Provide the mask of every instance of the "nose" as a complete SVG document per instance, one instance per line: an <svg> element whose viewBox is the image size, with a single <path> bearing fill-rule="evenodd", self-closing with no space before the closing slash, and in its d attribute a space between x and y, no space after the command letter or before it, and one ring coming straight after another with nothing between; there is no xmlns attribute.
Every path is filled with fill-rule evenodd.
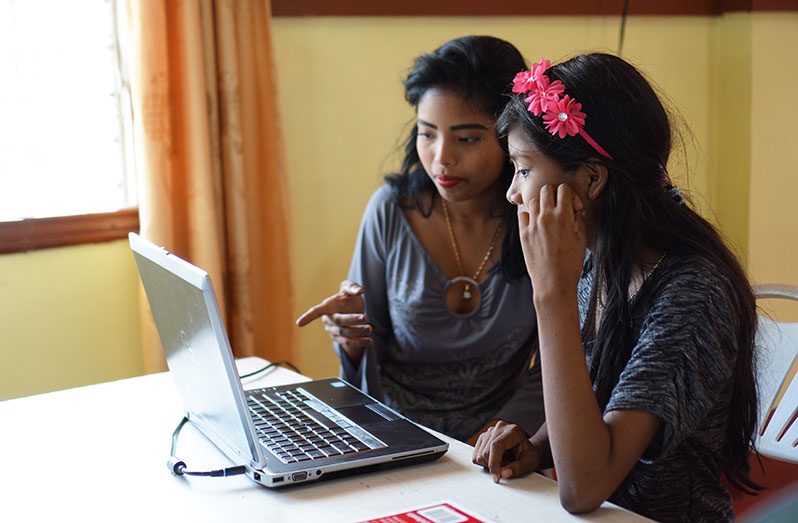
<svg viewBox="0 0 798 523"><path fill-rule="evenodd" d="M457 163L455 148L445 139L441 139L438 143L438 147L436 149L436 161L441 165L445 167L451 167Z"/></svg>
<svg viewBox="0 0 798 523"><path fill-rule="evenodd" d="M508 202L512 204L517 206L523 203L522 199L521 194L518 188L517 176L513 176L511 183L506 193L506 198Z"/></svg>

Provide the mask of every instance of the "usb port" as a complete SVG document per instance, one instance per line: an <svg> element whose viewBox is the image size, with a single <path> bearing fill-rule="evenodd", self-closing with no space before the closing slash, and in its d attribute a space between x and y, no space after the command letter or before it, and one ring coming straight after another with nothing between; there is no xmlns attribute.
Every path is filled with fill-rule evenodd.
<svg viewBox="0 0 798 523"><path fill-rule="evenodd" d="M307 472L297 472L292 475L291 479L293 482L302 481L306 479L307 479Z"/></svg>
<svg viewBox="0 0 798 523"><path fill-rule="evenodd" d="M276 477L273 479L273 483L279 483L284 481L284 477L280 476L281 477Z"/></svg>

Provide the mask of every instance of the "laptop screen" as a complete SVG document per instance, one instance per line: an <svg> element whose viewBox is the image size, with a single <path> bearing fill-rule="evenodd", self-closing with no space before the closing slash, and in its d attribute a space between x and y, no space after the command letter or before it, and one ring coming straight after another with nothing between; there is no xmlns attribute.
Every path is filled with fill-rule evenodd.
<svg viewBox="0 0 798 523"><path fill-rule="evenodd" d="M249 417L227 337L222 325L218 307L208 274L200 269L137 236L131 235L130 242L163 347L169 369L192 421L202 426L203 430L222 450L232 451L241 458L240 464L261 463L256 444L244 424Z"/></svg>

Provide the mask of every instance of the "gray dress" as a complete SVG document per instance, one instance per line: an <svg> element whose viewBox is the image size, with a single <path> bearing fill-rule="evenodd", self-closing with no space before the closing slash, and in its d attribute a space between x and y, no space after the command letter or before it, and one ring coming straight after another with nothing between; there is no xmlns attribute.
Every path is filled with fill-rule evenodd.
<svg viewBox="0 0 798 523"><path fill-rule="evenodd" d="M395 408L414 421L461 440L467 439L491 419L499 419L518 424L530 434L535 433L543 421L542 387L539 364L530 367L530 360L537 347L537 332L530 281L527 275L508 284L496 265L479 285L482 300L478 309L466 316L453 314L446 306L444 297L448 279L425 250L411 228L391 188L385 185L374 193L365 211L348 279L361 284L365 290L366 313L373 328L373 344L367 348L358 366L353 366L339 345L334 345L340 359L342 378Z"/></svg>

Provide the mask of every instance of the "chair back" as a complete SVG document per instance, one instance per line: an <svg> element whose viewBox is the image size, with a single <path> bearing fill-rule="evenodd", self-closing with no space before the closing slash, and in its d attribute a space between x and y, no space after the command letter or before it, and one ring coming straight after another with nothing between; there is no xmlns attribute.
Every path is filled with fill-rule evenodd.
<svg viewBox="0 0 798 523"><path fill-rule="evenodd" d="M798 380L793 369L798 365L798 323L780 322L760 313L756 345L757 350L759 409L759 421L755 444L760 454L771 458L798 464L798 423L795 419L798 415ZM762 285L753 287L757 300L777 298L798 301L798 286L778 285Z"/></svg>

